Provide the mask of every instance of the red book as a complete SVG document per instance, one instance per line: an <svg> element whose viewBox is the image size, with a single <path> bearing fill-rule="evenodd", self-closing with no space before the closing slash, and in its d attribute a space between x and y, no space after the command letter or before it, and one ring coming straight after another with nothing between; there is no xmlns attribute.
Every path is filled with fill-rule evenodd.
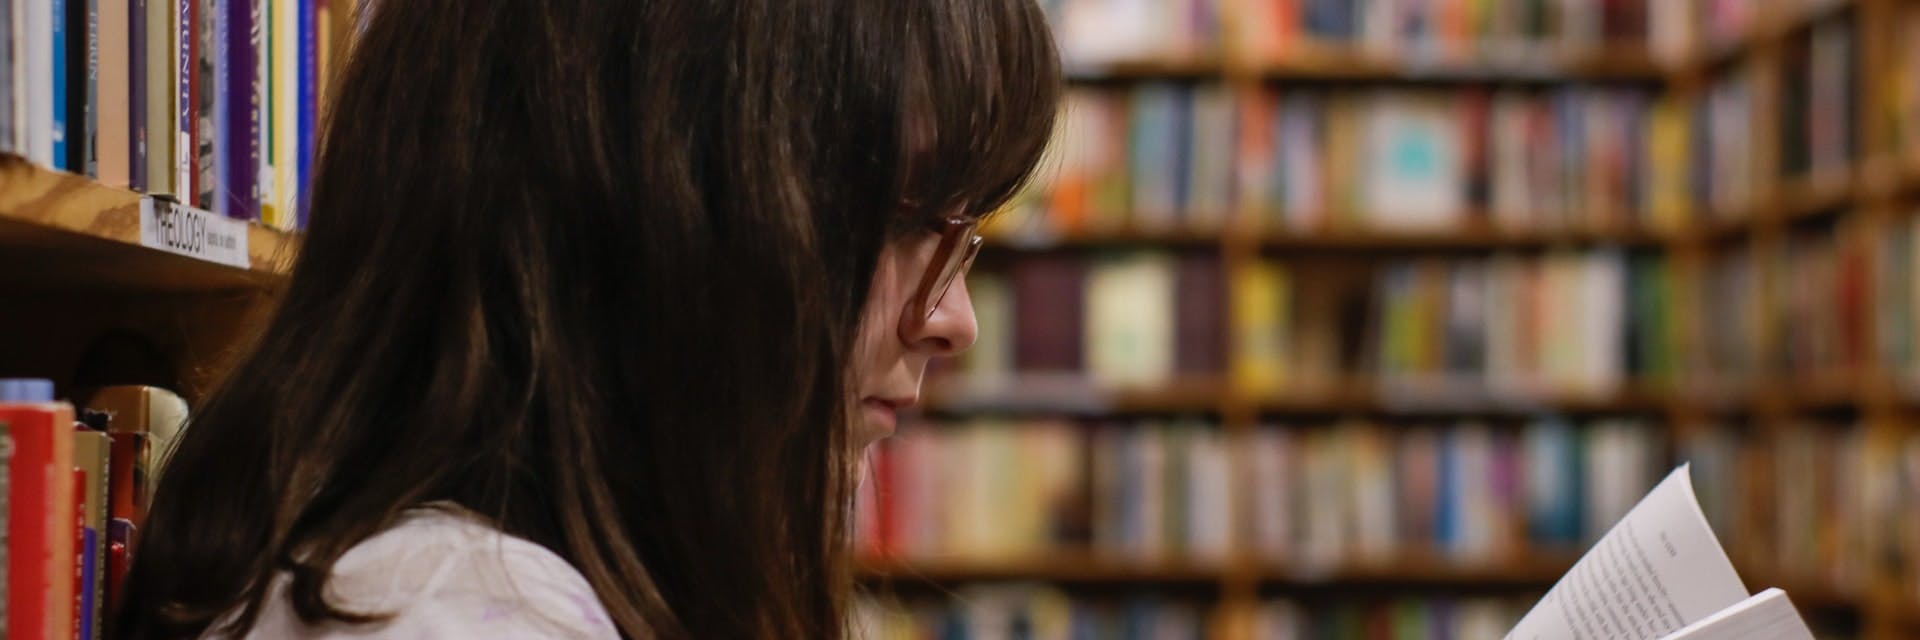
<svg viewBox="0 0 1920 640"><path fill-rule="evenodd" d="M14 638L74 638L74 598L75 550L72 528L76 518L73 487L73 408L66 403L50 402L0 403L0 422L8 423L16 447L9 478L7 584L8 636Z"/></svg>

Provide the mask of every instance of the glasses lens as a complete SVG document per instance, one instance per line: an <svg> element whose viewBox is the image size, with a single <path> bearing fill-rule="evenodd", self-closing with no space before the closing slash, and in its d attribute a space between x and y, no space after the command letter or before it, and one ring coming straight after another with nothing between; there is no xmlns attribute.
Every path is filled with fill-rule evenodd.
<svg viewBox="0 0 1920 640"><path fill-rule="evenodd" d="M978 253L983 241L975 232L974 227L968 227L962 240L965 244L957 250L950 252L946 261L942 266L931 295L927 297L930 302L924 312L924 316L929 318L936 311L955 280L959 279L968 270Z"/></svg>

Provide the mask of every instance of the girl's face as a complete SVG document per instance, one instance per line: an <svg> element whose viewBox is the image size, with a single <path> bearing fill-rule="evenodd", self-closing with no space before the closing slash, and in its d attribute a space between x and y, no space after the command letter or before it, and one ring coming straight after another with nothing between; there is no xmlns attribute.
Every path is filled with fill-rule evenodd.
<svg viewBox="0 0 1920 640"><path fill-rule="evenodd" d="M861 322L855 354L855 388L859 398L853 443L861 449L895 432L898 411L917 403L924 370L931 358L958 354L972 345L976 338L976 321L963 274L955 278L926 322L916 322L908 308L940 245L941 236L932 230L918 230L893 237L881 251Z"/></svg>

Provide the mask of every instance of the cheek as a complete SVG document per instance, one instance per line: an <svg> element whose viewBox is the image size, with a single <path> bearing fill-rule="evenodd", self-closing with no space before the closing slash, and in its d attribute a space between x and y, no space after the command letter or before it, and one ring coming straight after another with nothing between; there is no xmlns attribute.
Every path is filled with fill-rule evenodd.
<svg viewBox="0 0 1920 640"><path fill-rule="evenodd" d="M900 272L895 251L889 248L881 253L868 295L858 335L858 363L870 366L883 366L888 356L898 350L891 347L898 343L897 334L900 314L908 294L902 291Z"/></svg>

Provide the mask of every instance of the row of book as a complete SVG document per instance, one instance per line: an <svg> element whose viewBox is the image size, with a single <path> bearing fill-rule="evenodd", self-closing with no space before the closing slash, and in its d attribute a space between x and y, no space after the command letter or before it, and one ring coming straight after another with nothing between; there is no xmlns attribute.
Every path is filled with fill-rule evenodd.
<svg viewBox="0 0 1920 640"><path fill-rule="evenodd" d="M977 342L960 363L960 372L975 382L1008 381L1018 376L1064 374L1114 386L1163 384L1182 376L1220 374L1225 368L1224 318L1227 291L1219 257L1211 255L1144 251L1097 255L1041 254L1012 257L1011 262L983 265L970 274L968 284L980 330Z"/></svg>
<svg viewBox="0 0 1920 640"><path fill-rule="evenodd" d="M1675 227L1687 207L1686 112L1638 90L1582 88L1543 92L1481 89L1340 91L1311 89L1249 92L1236 96L1223 87L1144 83L1126 89L1084 88L1070 92L1056 159L1022 202L1039 231L1058 233L1120 229L1219 229L1234 210L1266 227L1301 232L1370 229L1426 231L1492 227L1520 230Z"/></svg>
<svg viewBox="0 0 1920 640"><path fill-rule="evenodd" d="M1387 427L1377 423L1353 421L1306 427L1264 427L1256 430L1244 450L1250 473L1252 543L1261 556L1307 574L1353 566L1394 567L1412 556L1480 564L1527 560L1542 553L1571 553L1597 538L1632 507L1666 467L1662 432L1637 421L1603 420L1579 426L1551 417L1513 428L1471 423Z"/></svg>
<svg viewBox="0 0 1920 640"><path fill-rule="evenodd" d="M1045 3L1070 63L1090 67L1118 63L1187 59L1226 52L1230 40L1237 56L1262 61L1310 60L1331 50L1358 52L1370 57L1403 60L1422 65L1492 64L1537 67L1543 55L1596 50L1610 45L1646 48L1670 63L1689 51L1696 19L1686 3L1641 0L1258 0L1232 5L1236 11L1222 11L1219 0L1049 0Z"/></svg>
<svg viewBox="0 0 1920 640"><path fill-rule="evenodd" d="M1877 434L1862 423L1801 419L1755 428L1751 425L1707 424L1675 434L1675 459L1691 463L1695 489L1714 531L1734 558L1771 576L1848 591L1865 590L1877 576L1890 576L1902 581L1902 591L1920 603L1920 435L1899 429Z"/></svg>
<svg viewBox="0 0 1920 640"><path fill-rule="evenodd" d="M1690 16L1682 3L1635 0L1556 1L1552 0L1258 0L1247 4L1245 18L1237 23L1239 41L1255 59L1291 60L1336 47L1360 50L1370 55L1392 59L1406 59L1430 65L1487 64L1525 66L1556 54L1598 50L1608 46L1645 48L1666 61L1676 61L1686 50Z"/></svg>
<svg viewBox="0 0 1920 640"><path fill-rule="evenodd" d="M1853 215L1836 222L1796 227L1775 252L1721 251L1708 253L1697 269L1680 269L1669 255L1605 247L1373 260L1256 261L1229 275L1211 253L1140 250L1088 254L1050 253L995 256L970 275L969 285L981 329L977 344L956 366L961 377L984 388L1060 375L1103 387L1156 387L1189 378L1229 374L1238 388L1260 394L1341 392L1360 381L1407 399L1479 396L1520 400L1559 396L1602 397L1639 388L1677 388L1685 383L1729 391L1779 375L1826 379L1876 367L1908 380L1920 378L1920 342L1913 327L1920 314L1920 215L1900 216L1883 223ZM1230 330L1236 348L1228 359L1224 339Z"/></svg>
<svg viewBox="0 0 1920 640"><path fill-rule="evenodd" d="M1013 638L1044 640L1095 638L1118 640L1200 640L1205 638L1242 637L1254 640L1421 638L1496 638L1505 633L1520 617L1528 603L1525 599L1482 597L1411 597L1395 599L1366 598L1331 602L1265 599L1245 621L1232 625L1247 635L1229 635L1213 604L1148 593L1117 597L1074 596L1049 587L1018 584L990 584L969 586L946 601L899 602L865 598L855 605L856 637L872 640L956 640Z"/></svg>
<svg viewBox="0 0 1920 640"><path fill-rule="evenodd" d="M0 478L5 478L4 533L5 598L0 620L9 638L75 638L93 640L112 636L104 626L132 556L151 495L151 479L156 477L165 452L186 421L186 405L176 394L154 387L106 387L93 391L76 414L75 404L54 401L53 385L46 380L0 380L0 453Z"/></svg>
<svg viewBox="0 0 1920 640"><path fill-rule="evenodd" d="M1672 145L1652 139L1685 128L1653 121L1676 113L1670 105L1659 111L1649 93L1637 90L1587 87L1541 92L1481 89L1263 92L1251 95L1243 110L1237 162L1239 204L1271 227L1306 232L1343 229L1438 230L1484 227L1511 229L1623 229L1673 225L1684 197L1684 156L1667 153Z"/></svg>
<svg viewBox="0 0 1920 640"><path fill-rule="evenodd" d="M1217 425L1188 421L1084 425L1062 420L982 421L947 424L913 424L869 451L870 477L859 505L861 552L873 557L914 561L1031 561L1068 548L1104 557L1147 563L1169 560L1220 561L1229 552L1231 476L1226 445Z"/></svg>
<svg viewBox="0 0 1920 640"><path fill-rule="evenodd" d="M1236 303L1233 325L1239 351L1232 373L1238 387L1264 393L1328 390L1355 379L1372 379L1386 391L1413 397L1461 397L1466 394L1529 398L1559 394L1603 397L1624 390L1630 382L1668 380L1673 376L1674 278L1663 256L1603 249L1473 257L1403 259L1341 267L1266 261L1249 265L1232 280Z"/></svg>
<svg viewBox="0 0 1920 640"><path fill-rule="evenodd" d="M172 198L178 202L237 219L258 220L282 228L303 228L302 194L311 177L321 82L325 76L333 28L328 0L0 0L0 152L21 155L40 165L93 177L105 184Z"/></svg>
<svg viewBox="0 0 1920 640"><path fill-rule="evenodd" d="M1842 17L1820 21L1806 32L1787 39L1782 57L1778 130L1780 153L1779 176L1835 178L1851 167L1857 146L1854 114L1860 87L1857 61L1858 49L1854 25Z"/></svg>
<svg viewBox="0 0 1920 640"><path fill-rule="evenodd" d="M1127 87L1084 87L1070 91L1054 157L1015 206L1022 214L1013 233L1066 234L1124 229L1217 231L1238 217L1266 228L1305 233L1363 229L1396 231L1507 230L1676 230L1694 218L1720 222L1747 214L1756 187L1754 66L1743 66L1714 77L1697 101L1626 88L1577 87L1543 91L1518 89L1294 89L1233 92L1224 86L1142 83ZM1817 28L1784 90L1779 176L1833 176L1850 166L1855 150L1851 94L1851 55L1852 31L1846 25Z"/></svg>

